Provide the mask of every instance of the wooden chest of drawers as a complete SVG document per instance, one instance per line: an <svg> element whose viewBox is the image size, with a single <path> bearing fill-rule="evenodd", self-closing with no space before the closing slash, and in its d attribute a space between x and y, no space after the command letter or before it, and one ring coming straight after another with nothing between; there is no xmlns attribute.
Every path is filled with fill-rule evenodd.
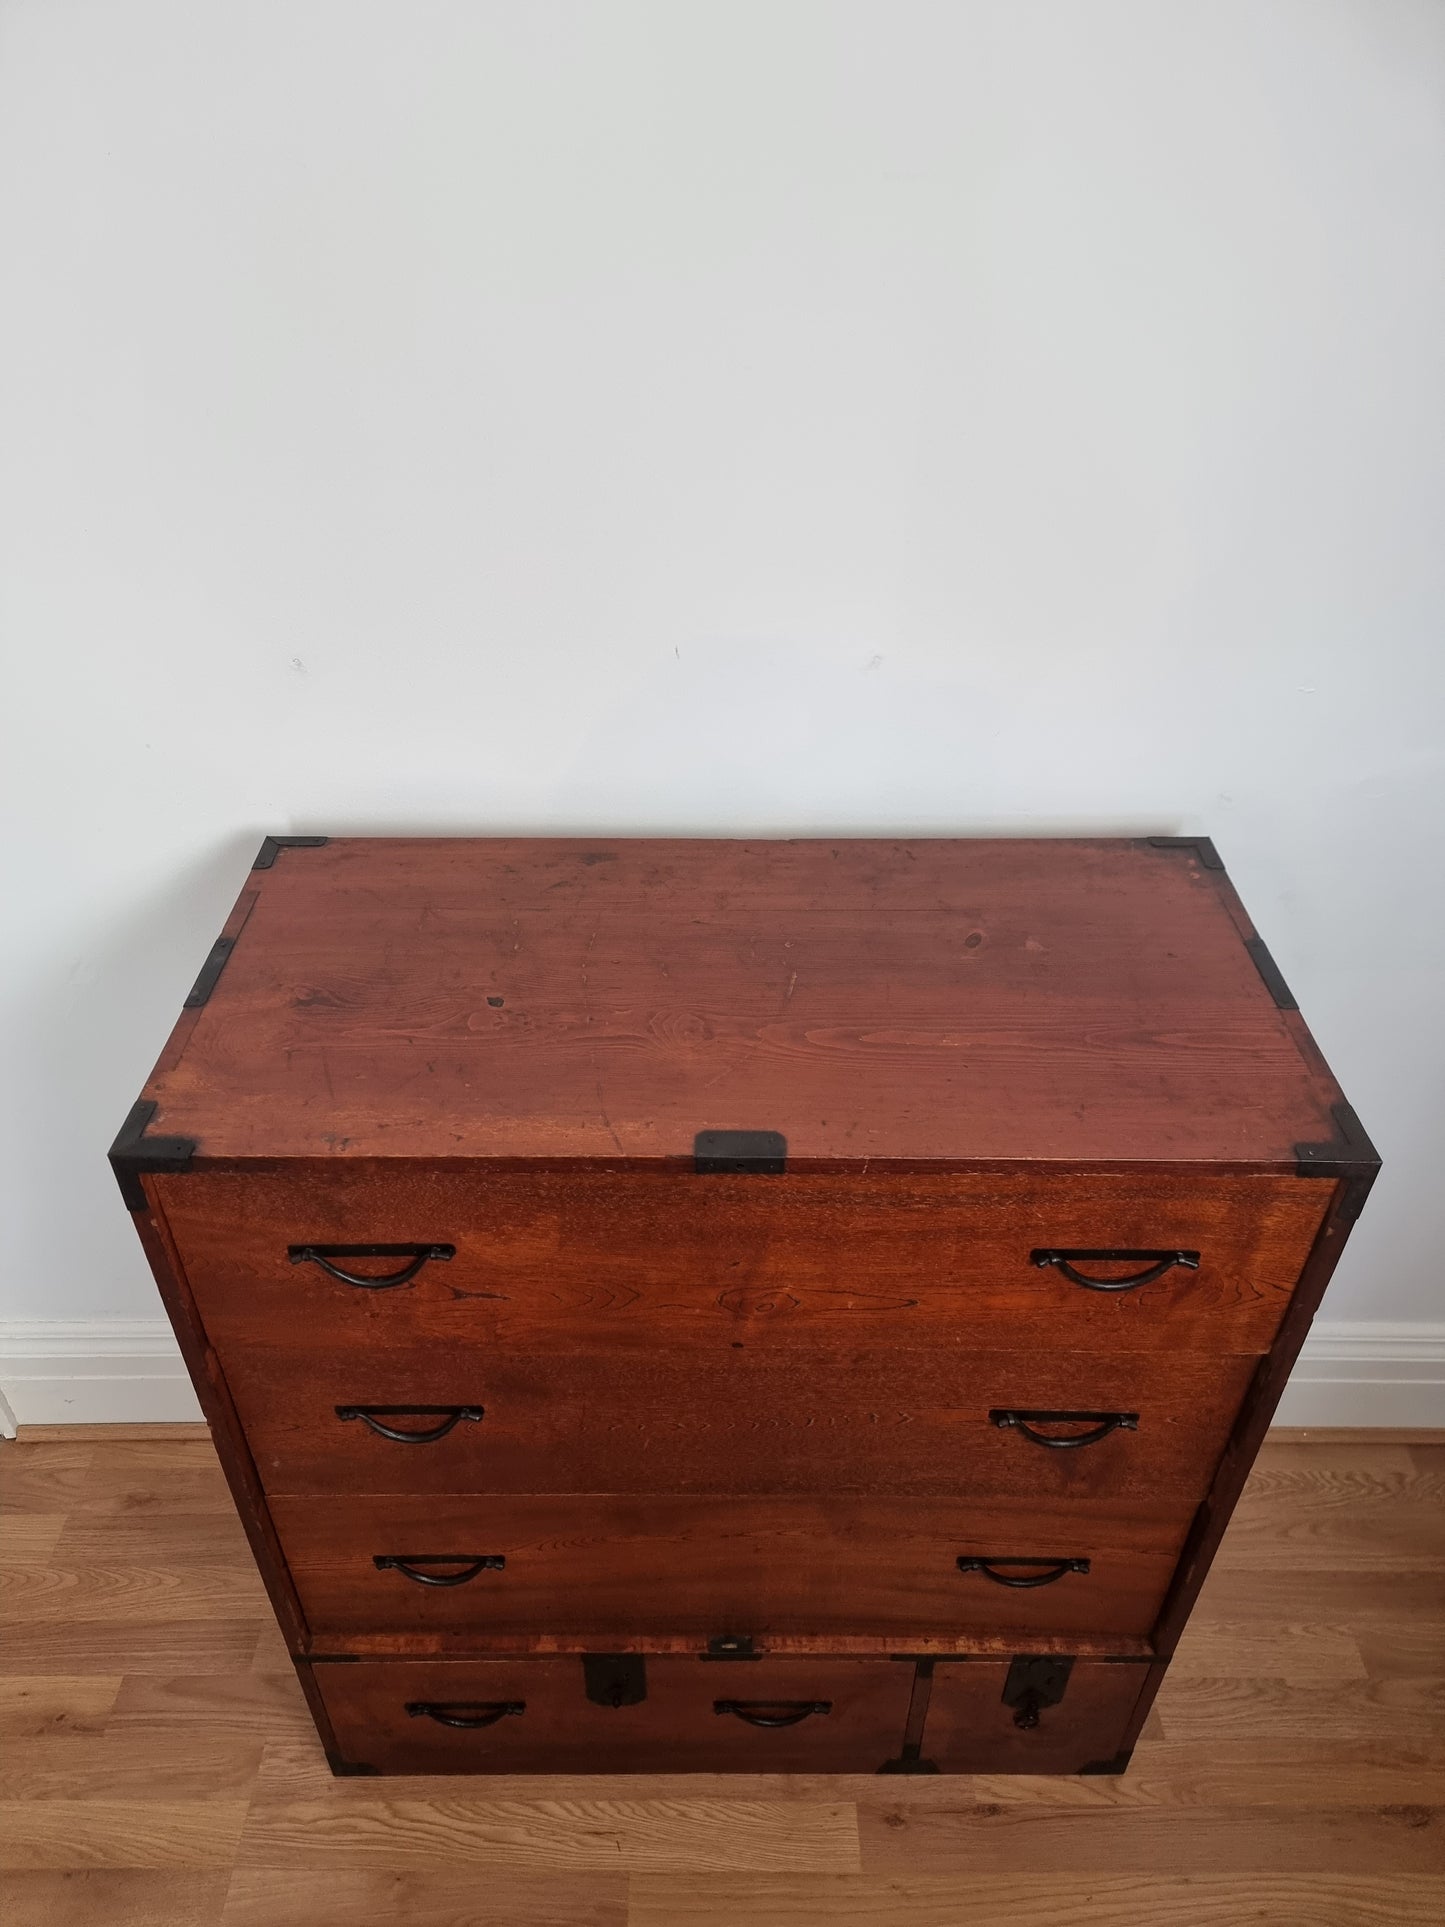
<svg viewBox="0 0 1445 1927"><path fill-rule="evenodd" d="M112 1155L335 1771L1119 1771L1126 1761L1377 1161L1206 840L626 842L270 838Z"/></svg>

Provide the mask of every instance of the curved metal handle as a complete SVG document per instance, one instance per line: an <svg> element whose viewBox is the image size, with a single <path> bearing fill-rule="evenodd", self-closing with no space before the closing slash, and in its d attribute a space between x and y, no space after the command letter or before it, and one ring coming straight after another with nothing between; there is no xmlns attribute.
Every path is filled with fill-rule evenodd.
<svg viewBox="0 0 1445 1927"><path fill-rule="evenodd" d="M1087 1558L1055 1560L1036 1558L959 1557L956 1561L959 1572L978 1572L995 1583L1013 1589L1032 1589L1054 1583L1069 1573L1089 1574L1090 1562ZM1044 1567L1048 1570L1030 1574L1022 1573L1009 1574L995 1568L1013 1568Z"/></svg>
<svg viewBox="0 0 1445 1927"><path fill-rule="evenodd" d="M826 1715L832 1711L832 1703L827 1701L795 1702L778 1701L746 1702L731 1700L716 1700L713 1711L719 1715L732 1714L751 1726L771 1729L791 1727L814 1715Z"/></svg>
<svg viewBox="0 0 1445 1927"><path fill-rule="evenodd" d="M1154 1282L1176 1266L1196 1270L1200 1261L1200 1252L1187 1250L1153 1251L1113 1249L1037 1249L1030 1253L1030 1262L1039 1267L1057 1267L1072 1283L1087 1289L1109 1292L1128 1290ZM1143 1262L1147 1267L1137 1273L1116 1279L1091 1278L1075 1269L1076 1262Z"/></svg>
<svg viewBox="0 0 1445 1927"><path fill-rule="evenodd" d="M357 1288L375 1290L398 1288L412 1281L428 1261L446 1262L455 1255L455 1246L450 1244L403 1245L294 1245L288 1247L288 1257L293 1264L313 1262L334 1279ZM395 1272L379 1275L356 1274L330 1261L339 1257L405 1258L410 1261Z"/></svg>
<svg viewBox="0 0 1445 1927"><path fill-rule="evenodd" d="M454 1587L467 1583L486 1570L504 1570L506 1557L498 1555L375 1555L372 1562L377 1571L394 1570L414 1583L430 1587ZM463 1565L463 1570L450 1573L431 1572L419 1569L426 1567Z"/></svg>
<svg viewBox="0 0 1445 1927"><path fill-rule="evenodd" d="M457 1424L463 1420L477 1422L484 1418L484 1408L480 1406L449 1407L431 1406L391 1406L379 1407L339 1406L334 1408L336 1417L343 1421L361 1419L373 1433L392 1441L427 1445L446 1437ZM383 1422L383 1416L420 1416L445 1415L442 1423L430 1429L418 1431L394 1427Z"/></svg>
<svg viewBox="0 0 1445 1927"><path fill-rule="evenodd" d="M1031 1441L1047 1449L1072 1449L1095 1444L1117 1430L1137 1430L1139 1414L1060 1411L991 1410L988 1417L994 1426L1003 1429L1012 1428ZM1053 1436L1034 1429L1040 1423L1090 1424L1091 1430L1060 1436Z"/></svg>
<svg viewBox="0 0 1445 1927"><path fill-rule="evenodd" d="M526 1712L526 1701L458 1703L407 1702L404 1709L409 1717L427 1717L441 1725L464 1730L476 1730L492 1726L506 1716L520 1716Z"/></svg>

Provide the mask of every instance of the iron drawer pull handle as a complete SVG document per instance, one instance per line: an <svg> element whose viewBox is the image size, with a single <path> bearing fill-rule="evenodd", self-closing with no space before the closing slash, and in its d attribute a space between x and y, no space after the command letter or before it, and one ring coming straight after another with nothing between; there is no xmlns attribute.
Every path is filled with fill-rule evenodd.
<svg viewBox="0 0 1445 1927"><path fill-rule="evenodd" d="M375 1434L392 1441L419 1444L435 1442L447 1436L458 1423L464 1420L476 1422L484 1418L484 1408L480 1406L449 1407L378 1407L340 1406L335 1408L336 1417L343 1421L359 1419ZM395 1416L419 1416L445 1415L441 1423L429 1429L418 1431L395 1427L384 1423L383 1414Z"/></svg>
<svg viewBox="0 0 1445 1927"><path fill-rule="evenodd" d="M720 1715L732 1714L753 1727L772 1729L791 1727L814 1715L826 1715L832 1711L832 1703L827 1701L797 1702L743 1702L732 1700L716 1700L714 1704L714 1713Z"/></svg>
<svg viewBox="0 0 1445 1927"><path fill-rule="evenodd" d="M1031 1441L1047 1449L1072 1449L1095 1444L1117 1430L1137 1430L1139 1414L1057 1411L992 1410L989 1414L990 1422L999 1429L1012 1428ZM1037 1424L1089 1423L1093 1428L1085 1432L1059 1436L1050 1435L1034 1429Z"/></svg>
<svg viewBox="0 0 1445 1927"><path fill-rule="evenodd" d="M490 1727L505 1717L523 1715L526 1709L525 1701L505 1702L451 1703L407 1702L404 1709L409 1717L427 1717L439 1724L456 1729L473 1730Z"/></svg>
<svg viewBox="0 0 1445 1927"><path fill-rule="evenodd" d="M1167 1251L1038 1249L1030 1254L1031 1262L1038 1267L1056 1266L1071 1282L1087 1289L1110 1292L1132 1289L1155 1281L1176 1266L1197 1270L1200 1260L1200 1252L1184 1250ZM1092 1278L1076 1270L1074 1261L1097 1262L1145 1261L1146 1268L1134 1274L1116 1279Z"/></svg>
<svg viewBox="0 0 1445 1927"><path fill-rule="evenodd" d="M455 1246L450 1244L423 1245L298 1245L288 1247L288 1256L293 1264L314 1263L336 1280L358 1288L373 1290L397 1288L413 1280L429 1260L444 1262L455 1256ZM356 1274L330 1261L338 1257L385 1257L410 1259L409 1263L393 1273L369 1276Z"/></svg>
<svg viewBox="0 0 1445 1927"><path fill-rule="evenodd" d="M498 1555L471 1556L463 1555L375 1555L372 1563L378 1571L395 1570L414 1583L431 1587L453 1587L467 1583L486 1570L504 1570L506 1557ZM450 1573L428 1572L419 1568L435 1566L454 1566L459 1564L463 1566L462 1570Z"/></svg>
<svg viewBox="0 0 1445 1927"><path fill-rule="evenodd" d="M995 1583L1014 1589L1032 1589L1053 1583L1070 1573L1089 1574L1090 1562L1087 1558L1050 1561L1041 1559L960 1557L956 1561L960 1573L977 1572ZM1003 1567L1041 1567L1048 1569L1031 1574L1019 1573L1010 1574L995 1569Z"/></svg>

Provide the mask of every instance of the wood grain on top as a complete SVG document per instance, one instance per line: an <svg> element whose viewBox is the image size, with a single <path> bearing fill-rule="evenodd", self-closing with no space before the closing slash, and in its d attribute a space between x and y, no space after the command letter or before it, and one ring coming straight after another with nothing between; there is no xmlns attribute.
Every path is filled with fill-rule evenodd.
<svg viewBox="0 0 1445 1927"><path fill-rule="evenodd" d="M281 850L272 868L252 873L228 928L238 939L208 1003L184 1016L145 1094L159 1101L151 1132L195 1138L200 1158L388 1157L686 1159L701 1128L769 1129L786 1135L790 1165L876 1159L967 1164L990 1160L1294 1163L1294 1143L1332 1137L1329 1107L1339 1094L1295 1015L1278 1010L1243 941L1249 929L1222 873L1202 867L1195 851L1128 840L701 841L337 838L322 848Z"/></svg>

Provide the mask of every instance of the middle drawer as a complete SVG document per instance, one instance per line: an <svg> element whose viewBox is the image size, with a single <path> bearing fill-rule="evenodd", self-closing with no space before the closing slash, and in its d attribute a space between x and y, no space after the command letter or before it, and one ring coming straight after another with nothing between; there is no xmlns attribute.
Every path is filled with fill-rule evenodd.
<svg viewBox="0 0 1445 1927"><path fill-rule="evenodd" d="M1050 1499L1201 1499L1258 1361L1195 1353L1094 1355L853 1350L833 1353L735 1349L701 1352L514 1354L479 1347L326 1351L223 1344L222 1362L265 1487L274 1494L579 1492L770 1493L821 1491Z"/></svg>
<svg viewBox="0 0 1445 1927"><path fill-rule="evenodd" d="M1187 1503L1035 1503L841 1495L718 1498L557 1494L434 1496L422 1506L407 1497L273 1498L273 1515L312 1635L324 1642L366 1634L413 1636L464 1634L481 1647L491 1635L558 1636L595 1646L672 1636L858 1635L902 1640L1019 1631L1145 1637L1154 1623L1193 1513Z"/></svg>

